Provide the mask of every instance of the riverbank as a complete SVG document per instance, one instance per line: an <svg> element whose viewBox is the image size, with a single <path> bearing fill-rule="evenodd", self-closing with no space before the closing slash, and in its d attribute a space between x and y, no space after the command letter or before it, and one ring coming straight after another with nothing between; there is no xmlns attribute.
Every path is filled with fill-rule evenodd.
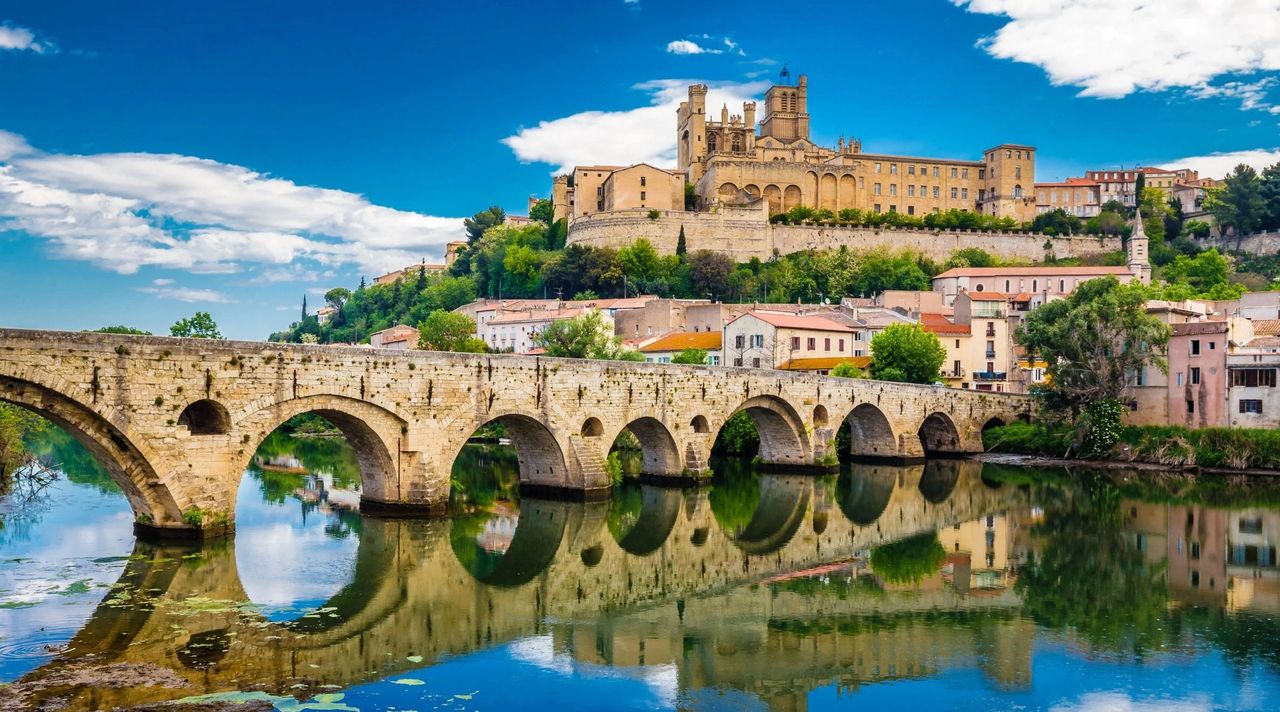
<svg viewBox="0 0 1280 712"><path fill-rule="evenodd" d="M1280 476L1280 430L1214 428L1192 429L1175 426L1127 426L1120 431L1119 439L1104 458L1072 458L1074 450L1073 433L1069 426L1017 423L991 428L983 433L985 461L1019 464L1149 470Z"/></svg>

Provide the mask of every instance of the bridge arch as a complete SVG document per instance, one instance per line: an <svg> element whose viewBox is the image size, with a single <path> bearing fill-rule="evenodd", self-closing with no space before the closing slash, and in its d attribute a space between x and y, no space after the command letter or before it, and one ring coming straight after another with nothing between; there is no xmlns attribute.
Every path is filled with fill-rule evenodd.
<svg viewBox="0 0 1280 712"><path fill-rule="evenodd" d="M224 435L228 433L231 427L230 416L226 408L216 401L209 399L194 400L186 406L178 418L178 424L185 427L191 435Z"/></svg>
<svg viewBox="0 0 1280 712"><path fill-rule="evenodd" d="M851 453L854 457L875 458L891 458L899 455L898 443L889 420L879 408L869 403L861 403L852 409L847 418L850 425L851 437Z"/></svg>
<svg viewBox="0 0 1280 712"><path fill-rule="evenodd" d="M621 549L634 556L647 556L660 548L669 537L677 522L683 507L683 494L680 490L649 485L642 485L640 489L641 500L640 510L632 525L624 529L616 525L610 526L610 530ZM617 518L611 516L610 521L614 522ZM620 500L615 499L613 504L617 504Z"/></svg>
<svg viewBox="0 0 1280 712"><path fill-rule="evenodd" d="M762 395L750 398L741 404L733 413L746 412L755 426L759 435L761 461L773 464L809 464L810 440L804 421L794 407L778 396Z"/></svg>
<svg viewBox="0 0 1280 712"><path fill-rule="evenodd" d="M53 386L0 374L0 400L26 409L48 420L68 433L89 451L124 493L138 522L159 527L179 527L183 526L182 511L173 494L160 478L163 471L163 460L124 428L117 426L114 421L129 422L123 415L113 419L65 394L84 390L83 386L76 388L67 383L60 383Z"/></svg>
<svg viewBox="0 0 1280 712"><path fill-rule="evenodd" d="M931 504L941 504L949 498L954 490L960 478L960 460L952 459L930 459L925 462L923 471L918 487L925 500Z"/></svg>
<svg viewBox="0 0 1280 712"><path fill-rule="evenodd" d="M520 482L524 484L542 484L563 486L567 484L569 472L563 448L550 428L541 420L531 415L518 412L509 412L492 417L482 422L465 437L469 437L473 432L494 423L500 423L505 429L517 456ZM458 447L448 465L452 466L466 441L464 440ZM583 422L582 433L594 428L594 424Z"/></svg>
<svg viewBox="0 0 1280 712"><path fill-rule="evenodd" d="M614 440L604 440L611 445L622 432L629 430L639 443L643 459L641 473L651 475L677 475L684 469L684 462L674 436L665 424L656 418L643 416L628 423L614 433Z"/></svg>
<svg viewBox="0 0 1280 712"><path fill-rule="evenodd" d="M951 418L946 414L939 412L934 412L926 417L917 431L925 454L957 453L962 451L959 432Z"/></svg>
<svg viewBox="0 0 1280 712"><path fill-rule="evenodd" d="M315 413L339 429L354 451L361 476L362 498L385 502L399 502L401 486L397 463L401 440L406 423L402 418L376 404L339 395L321 394L292 399L263 406L257 402L248 406L241 418L232 420L235 430L244 434L244 443L253 445L242 450L240 467L232 472L237 482L260 443L269 435L293 417L306 413ZM231 493L231 511L235 506L234 484Z"/></svg>
<svg viewBox="0 0 1280 712"><path fill-rule="evenodd" d="M772 553L782 548L794 537L804 519L808 507L812 485L812 478L798 475L762 475L759 481L760 500L748 523L730 537L734 544L745 553L756 555Z"/></svg>

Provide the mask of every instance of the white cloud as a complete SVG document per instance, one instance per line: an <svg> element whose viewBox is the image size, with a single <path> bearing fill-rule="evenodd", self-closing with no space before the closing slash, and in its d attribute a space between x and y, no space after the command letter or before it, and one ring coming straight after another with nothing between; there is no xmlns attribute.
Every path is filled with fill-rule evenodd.
<svg viewBox="0 0 1280 712"><path fill-rule="evenodd" d="M230 303L234 301L222 293L209 289L199 289L174 286L172 279L155 279L150 287L141 287L136 291L154 295L162 299L173 300L185 302L210 303Z"/></svg>
<svg viewBox="0 0 1280 712"><path fill-rule="evenodd" d="M669 42L666 46L666 52L673 54L682 55L717 54L721 54L723 50L712 48L706 48L691 40L676 40Z"/></svg>
<svg viewBox="0 0 1280 712"><path fill-rule="evenodd" d="M442 257L445 243L464 236L460 218L436 217L378 206L355 193L300 185L234 165L182 155L138 153L82 155L45 154L34 151L17 135L0 132L0 229L20 230L48 240L58 256L87 261L120 273L131 273L146 265L206 273L234 273L249 265L286 268L291 279L313 278L317 266L355 265L374 274L422 259Z"/></svg>
<svg viewBox="0 0 1280 712"><path fill-rule="evenodd" d="M1170 167L1188 167L1199 171L1202 177L1221 178L1233 170L1235 166L1242 163L1258 170L1280 162L1280 147L1270 149L1255 149L1180 158L1164 162L1160 165Z"/></svg>
<svg viewBox="0 0 1280 712"><path fill-rule="evenodd" d="M1268 92L1280 83L1275 77L1265 77L1257 81L1251 82L1230 81L1217 86L1205 85L1193 88L1190 93L1194 97L1203 99L1212 98L1228 98L1240 100L1242 110L1249 110L1260 109L1272 114L1280 114L1280 106L1271 105L1267 100Z"/></svg>
<svg viewBox="0 0 1280 712"><path fill-rule="evenodd" d="M1136 700L1124 693L1112 692L1091 692L1083 695L1076 702L1060 702L1052 708L1053 712L1202 712L1213 708L1212 701L1199 693L1195 698L1183 700L1164 699Z"/></svg>
<svg viewBox="0 0 1280 712"><path fill-rule="evenodd" d="M619 111L586 111L561 118L540 122L537 126L525 128L502 140L522 162L538 162L556 165L556 174L571 171L573 166L598 164L623 165L645 162L661 167L672 167L675 161L675 113L681 101L687 99L687 86L699 80L666 79L646 82L632 87L649 94L650 105ZM742 83L709 83L708 111L717 115L720 106L727 105L732 113L741 113L742 102L753 99L767 88L768 81Z"/></svg>
<svg viewBox="0 0 1280 712"><path fill-rule="evenodd" d="M1053 0L951 0L956 5L974 13L1003 16L1009 19L994 35L982 39L978 44L994 57L1033 64L1045 70L1055 85L1079 86L1081 96L1119 98L1141 90L1157 91L1175 88L1202 89L1218 76L1280 70L1280 0Z"/></svg>
<svg viewBox="0 0 1280 712"><path fill-rule="evenodd" d="M34 32L26 28L5 24L0 26L0 50L23 51L31 51L38 54L57 53L57 46L45 40L38 40Z"/></svg>

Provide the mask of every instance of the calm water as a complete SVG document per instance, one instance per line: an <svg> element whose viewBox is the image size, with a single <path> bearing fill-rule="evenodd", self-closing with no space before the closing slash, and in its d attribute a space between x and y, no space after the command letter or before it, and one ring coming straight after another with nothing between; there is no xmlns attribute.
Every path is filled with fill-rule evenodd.
<svg viewBox="0 0 1280 712"><path fill-rule="evenodd" d="M763 474L740 462L719 462L713 487L683 490L627 484L608 502L586 504L520 499L512 455L494 447L469 446L458 471L451 519L411 523L359 517L356 462L342 442L272 436L240 486L235 540L202 548L156 547L134 542L126 501L84 454L59 439L45 445L66 472L37 502L5 508L0 537L0 682L0 708L107 709L170 702L267 700L281 710L574 709L874 709L927 702L934 709L1183 710L1280 708L1280 576L1275 549L1280 533L1280 482L1060 472L946 460L911 467L855 466L823 478Z"/></svg>

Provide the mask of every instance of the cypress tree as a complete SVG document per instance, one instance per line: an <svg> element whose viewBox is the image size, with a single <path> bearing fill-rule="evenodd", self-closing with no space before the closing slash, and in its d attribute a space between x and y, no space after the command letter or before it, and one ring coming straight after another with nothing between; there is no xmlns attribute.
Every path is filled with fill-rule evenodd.
<svg viewBox="0 0 1280 712"><path fill-rule="evenodd" d="M683 225L681 225L676 248L676 255L682 258L687 254L687 249L685 231Z"/></svg>

